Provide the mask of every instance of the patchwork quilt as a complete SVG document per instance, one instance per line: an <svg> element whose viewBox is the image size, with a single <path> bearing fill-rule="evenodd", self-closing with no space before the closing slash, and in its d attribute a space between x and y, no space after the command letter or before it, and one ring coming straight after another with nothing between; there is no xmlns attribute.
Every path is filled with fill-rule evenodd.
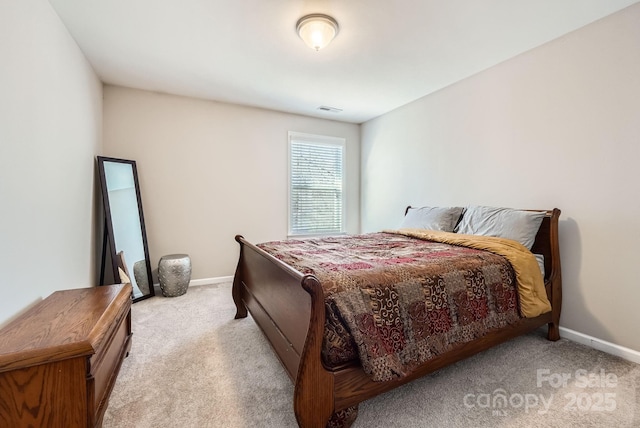
<svg viewBox="0 0 640 428"><path fill-rule="evenodd" d="M323 357L328 367L335 367L358 358L365 372L375 381L385 381L405 376L418 366L460 344L480 337L493 330L507 326L520 318L517 280L513 266L504 256L488 251L417 238L400 233L379 232L369 234L267 242L258 246L302 273L316 275L325 292L326 315Z"/></svg>

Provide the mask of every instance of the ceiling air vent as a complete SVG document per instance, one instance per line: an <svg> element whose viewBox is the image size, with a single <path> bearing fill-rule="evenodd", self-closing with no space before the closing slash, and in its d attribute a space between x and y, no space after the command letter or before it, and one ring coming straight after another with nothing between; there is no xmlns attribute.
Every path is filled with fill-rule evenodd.
<svg viewBox="0 0 640 428"><path fill-rule="evenodd" d="M338 108L327 106L319 106L318 109L319 110L330 112L338 113L343 111L343 110Z"/></svg>

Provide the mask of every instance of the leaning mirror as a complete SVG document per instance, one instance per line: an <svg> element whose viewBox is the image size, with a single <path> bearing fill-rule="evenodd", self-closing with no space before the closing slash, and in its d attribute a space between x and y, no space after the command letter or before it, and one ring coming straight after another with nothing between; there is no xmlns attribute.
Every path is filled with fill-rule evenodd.
<svg viewBox="0 0 640 428"><path fill-rule="evenodd" d="M105 284L105 269L109 264L114 283L130 282L133 289L133 301L135 302L155 295L153 285L146 233L136 165L136 161L104 157L98 156L97 160L103 198L105 221L102 264L100 272L100 285Z"/></svg>

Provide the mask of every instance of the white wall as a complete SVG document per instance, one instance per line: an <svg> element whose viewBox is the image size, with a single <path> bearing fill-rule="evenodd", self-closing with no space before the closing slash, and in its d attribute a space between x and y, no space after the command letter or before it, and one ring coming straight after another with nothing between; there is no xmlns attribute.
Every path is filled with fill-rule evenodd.
<svg viewBox="0 0 640 428"><path fill-rule="evenodd" d="M352 233L359 232L359 126L351 124L222 103L155 93L114 86L104 86L104 147L107 156L136 160L140 182L152 267L154 271L162 254L188 253L192 261L192 280L233 275L239 248L233 237L241 233L252 242L285 239L287 234L287 167L288 131L342 137L347 139L347 230Z"/></svg>
<svg viewBox="0 0 640 428"><path fill-rule="evenodd" d="M640 107L640 3L618 13L364 124L362 128L362 227L364 232L399 226L405 205L458 205L477 204L529 208L561 208L560 240L562 259L564 294L561 326L640 351L640 336L634 326L640 325L640 271L635 267L640 257Z"/></svg>
<svg viewBox="0 0 640 428"><path fill-rule="evenodd" d="M0 5L0 273L0 324L4 324L28 307L57 289L86 287L96 284L95 189L95 158L101 147L102 85L47 0L1 0Z"/></svg>

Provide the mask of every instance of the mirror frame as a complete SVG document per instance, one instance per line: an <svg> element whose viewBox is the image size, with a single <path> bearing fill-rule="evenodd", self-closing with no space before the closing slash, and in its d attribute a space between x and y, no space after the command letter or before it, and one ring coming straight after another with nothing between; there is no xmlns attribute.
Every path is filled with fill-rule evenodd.
<svg viewBox="0 0 640 428"><path fill-rule="evenodd" d="M121 159L101 156L97 156L98 168L102 192L102 196L104 212L104 228L102 264L100 275L100 282L102 283L104 279L104 273L105 259L107 255L106 247L108 244L109 250L109 255L114 281L118 281L119 276L117 258L117 251L115 244L114 229L106 177L104 163L109 162L127 164L131 165L132 169L134 183L139 216L146 269L149 285L149 293L138 297L132 295L133 303L155 296L155 292L152 275L143 210L139 183L136 162L132 160Z"/></svg>

